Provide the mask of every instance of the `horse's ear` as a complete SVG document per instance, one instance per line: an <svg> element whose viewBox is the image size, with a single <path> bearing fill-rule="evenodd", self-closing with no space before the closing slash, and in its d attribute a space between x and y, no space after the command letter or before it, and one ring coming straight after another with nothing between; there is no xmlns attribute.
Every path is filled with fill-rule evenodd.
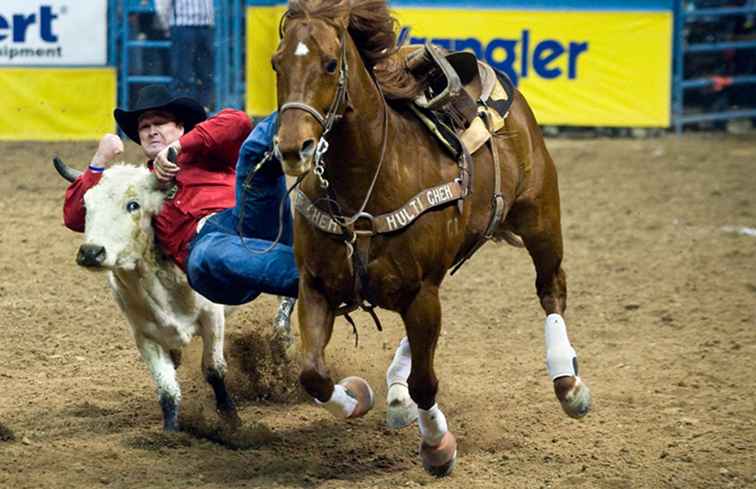
<svg viewBox="0 0 756 489"><path fill-rule="evenodd" d="M290 15L290 11L286 11L282 16L279 22L278 30L279 38L279 39L283 39L285 29L285 25Z"/></svg>
<svg viewBox="0 0 756 489"><path fill-rule="evenodd" d="M347 30L349 27L351 18L349 9L345 9L341 13L337 14L333 21L340 29Z"/></svg>
<svg viewBox="0 0 756 489"><path fill-rule="evenodd" d="M336 19L337 25L339 25L342 29L347 30L349 27L350 22L350 18L349 14L346 13L341 15Z"/></svg>

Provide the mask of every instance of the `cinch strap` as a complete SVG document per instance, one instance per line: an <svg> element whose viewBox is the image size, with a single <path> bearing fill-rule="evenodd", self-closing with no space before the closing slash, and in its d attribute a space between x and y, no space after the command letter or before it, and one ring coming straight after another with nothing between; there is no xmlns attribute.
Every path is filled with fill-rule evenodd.
<svg viewBox="0 0 756 489"><path fill-rule="evenodd" d="M422 214L428 210L443 206L451 202L461 199L464 194L464 190L458 179L443 184L423 190L417 194L399 209L372 218L372 231L368 234L380 234L398 231L410 225ZM296 208L309 222L322 231L331 234L342 235L342 228L336 220L313 204L304 192L297 190ZM344 216L333 216L341 220Z"/></svg>

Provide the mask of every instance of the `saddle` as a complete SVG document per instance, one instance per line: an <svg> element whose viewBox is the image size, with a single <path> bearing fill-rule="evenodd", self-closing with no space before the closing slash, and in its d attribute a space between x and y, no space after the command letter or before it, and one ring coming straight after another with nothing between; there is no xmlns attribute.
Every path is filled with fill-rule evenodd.
<svg viewBox="0 0 756 489"><path fill-rule="evenodd" d="M424 81L425 89L409 106L448 151L458 158L466 151L472 155L490 139L491 135L502 128L513 101L514 85L505 74L496 71L488 65L479 61L473 53L463 51L447 54L427 41L423 48L411 47L403 48L408 69L418 79Z"/></svg>

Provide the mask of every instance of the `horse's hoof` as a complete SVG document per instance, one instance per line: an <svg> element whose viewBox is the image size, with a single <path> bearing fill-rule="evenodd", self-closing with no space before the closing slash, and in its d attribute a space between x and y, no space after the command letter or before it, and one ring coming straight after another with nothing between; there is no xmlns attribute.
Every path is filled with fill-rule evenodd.
<svg viewBox="0 0 756 489"><path fill-rule="evenodd" d="M416 404L411 398L406 386L399 384L395 384L390 387L388 397L387 417L386 423L389 429L400 429L411 425L418 418L418 409Z"/></svg>
<svg viewBox="0 0 756 489"><path fill-rule="evenodd" d="M456 464L457 454L457 445L455 437L450 432L446 432L443 437L440 444L434 447L430 447L423 442L420 447L420 453L424 469L433 476L442 477L449 475L453 470Z"/></svg>
<svg viewBox="0 0 756 489"><path fill-rule="evenodd" d="M374 398L372 390L369 385L363 378L352 376L344 379L339 382L345 389L348 395L357 401L357 405L352 413L348 418L357 418L364 415L374 407Z"/></svg>
<svg viewBox="0 0 756 489"><path fill-rule="evenodd" d="M577 376L561 377L554 380L554 386L555 392L565 413L572 418L581 418L587 415L591 408L592 400L590 391L587 385Z"/></svg>

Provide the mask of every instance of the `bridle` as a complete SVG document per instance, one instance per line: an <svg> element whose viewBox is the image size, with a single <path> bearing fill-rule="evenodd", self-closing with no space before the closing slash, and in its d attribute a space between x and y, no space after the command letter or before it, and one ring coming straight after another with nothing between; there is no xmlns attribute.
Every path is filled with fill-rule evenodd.
<svg viewBox="0 0 756 489"><path fill-rule="evenodd" d="M347 30L345 29L341 37L341 43L339 67L340 71L336 93L329 107L328 112L324 115L317 109L303 102L286 102L279 109L279 121L281 114L287 110L301 110L312 116L323 128L323 132L316 146L314 157L314 172L317 176L323 189L327 189L330 185L323 175L325 170L322 159L329 147L326 137L332 129L336 122L342 119L348 98L348 63L346 53L346 45L345 38ZM275 155L279 161L283 161L278 145L274 144Z"/></svg>
<svg viewBox="0 0 756 489"><path fill-rule="evenodd" d="M306 112L319 122L323 128L323 132L318 140L313 158L313 172L318 178L321 188L325 190L329 189L330 184L324 175L325 169L323 158L330 147L326 137L331 131L336 123L343 118L348 99L348 71L347 46L346 37L349 29L344 29L341 36L340 45L339 78L336 92L327 112L324 116L319 110L304 102L286 102L279 109L279 122L281 114L287 110L300 110ZM383 103L384 118L381 151L377 167L370 186L364 199L357 213L350 217L332 215L343 228L351 227L358 219L373 217L364 211L375 187L385 156L388 137L388 108L380 86L371 75ZM278 146L275 142L273 150L278 161L283 161L282 155ZM281 24L279 35L283 34L284 17Z"/></svg>

